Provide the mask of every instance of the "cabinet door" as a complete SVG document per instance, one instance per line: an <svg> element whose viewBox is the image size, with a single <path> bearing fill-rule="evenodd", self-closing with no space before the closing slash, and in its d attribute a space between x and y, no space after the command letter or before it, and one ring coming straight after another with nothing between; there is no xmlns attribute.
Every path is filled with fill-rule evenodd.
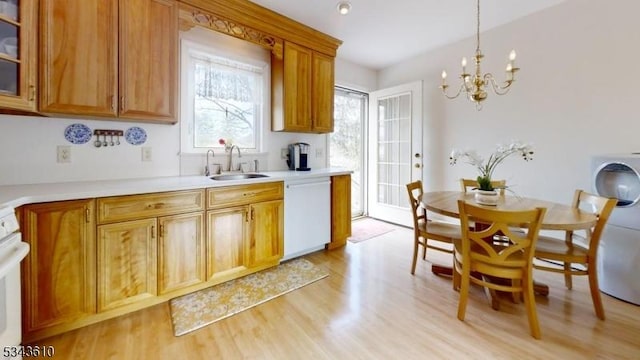
<svg viewBox="0 0 640 360"><path fill-rule="evenodd" d="M248 206L241 206L232 208L217 210L212 210L207 212L207 281L214 278L221 279L232 279L234 275L247 269L245 251L245 242L248 225Z"/></svg>
<svg viewBox="0 0 640 360"><path fill-rule="evenodd" d="M332 249L346 245L347 237L351 236L351 180L350 175L341 175L339 176L333 176L331 182L331 221L332 225L331 234L331 242L327 247Z"/></svg>
<svg viewBox="0 0 640 360"><path fill-rule="evenodd" d="M335 85L334 74L334 59L331 57L315 52L313 52L313 59L312 100L313 111L312 122L312 132L327 133L333 132L334 114L333 115L334 103L334 89Z"/></svg>
<svg viewBox="0 0 640 360"><path fill-rule="evenodd" d="M103 311L156 296L157 284L156 276L157 272L156 219L154 218L98 226L97 252L98 302L98 311Z"/></svg>
<svg viewBox="0 0 640 360"><path fill-rule="evenodd" d="M205 248L203 226L203 212L163 217L159 219L159 239L158 264L159 294L163 294L205 281Z"/></svg>
<svg viewBox="0 0 640 360"><path fill-rule="evenodd" d="M279 260L283 255L284 223L284 206L282 200L268 201L250 205L251 228L248 246L248 263L249 267L253 267L268 264L277 264Z"/></svg>
<svg viewBox="0 0 640 360"><path fill-rule="evenodd" d="M37 30L36 1L18 0L15 12L8 9L0 10L0 39L16 38L16 43L12 45L6 45L0 49L0 108L35 112L36 108L35 94L36 90L37 36ZM3 2L9 6L14 4Z"/></svg>
<svg viewBox="0 0 640 360"><path fill-rule="evenodd" d="M42 112L116 117L117 83L117 59L118 21L117 2L109 0L40 0L40 82L39 107Z"/></svg>
<svg viewBox="0 0 640 360"><path fill-rule="evenodd" d="M284 129L287 131L296 131L307 132L311 131L311 107L312 55L312 51L304 47L286 41L284 49Z"/></svg>
<svg viewBox="0 0 640 360"><path fill-rule="evenodd" d="M30 252L22 263L23 310L24 341L30 341L30 334L38 330L64 323L79 320L96 312L96 277L94 200L76 200L70 201L25 205L21 215L23 240L30 244Z"/></svg>
<svg viewBox="0 0 640 360"><path fill-rule="evenodd" d="M172 123L176 123L177 83L177 68L178 8L176 2L172 0L120 0L120 108L119 115L126 118L143 119Z"/></svg>

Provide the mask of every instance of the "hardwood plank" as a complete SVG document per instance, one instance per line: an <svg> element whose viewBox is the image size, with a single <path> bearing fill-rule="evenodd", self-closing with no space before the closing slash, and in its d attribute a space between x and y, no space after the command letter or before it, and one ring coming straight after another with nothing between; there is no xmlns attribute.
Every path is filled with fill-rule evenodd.
<svg viewBox="0 0 640 360"><path fill-rule="evenodd" d="M487 303L481 288L472 286L465 322L456 319L458 293L452 290L451 278L431 274L431 264L449 265L451 255L428 251L427 261L419 260L415 276L410 275L413 232L403 228L372 239L331 251L319 251L306 258L331 272L329 277L251 309L181 337L173 337L168 304L163 304L43 340L38 343L55 346L58 358L125 359L202 359L225 358L295 359L304 358L323 359L456 358L522 358L524 353L530 359L569 358L637 358L640 350L640 307L603 295L608 320L602 321L595 316L586 278L574 278L574 290L564 289L564 277L544 272L534 272L535 278L550 285L549 297L535 296L543 339L535 340L529 334L525 309L522 303L514 304L509 297L501 298L500 311L494 311Z"/></svg>

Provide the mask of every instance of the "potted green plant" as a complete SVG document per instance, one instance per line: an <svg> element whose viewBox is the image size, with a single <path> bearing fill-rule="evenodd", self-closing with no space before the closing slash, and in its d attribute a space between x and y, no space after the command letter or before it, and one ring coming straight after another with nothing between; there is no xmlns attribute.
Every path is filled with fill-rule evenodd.
<svg viewBox="0 0 640 360"><path fill-rule="evenodd" d="M507 146L503 145L498 145L496 151L490 155L486 161L475 150L467 151L461 151L454 148L449 157L450 165L455 165L461 159L477 168L480 174L477 177L478 187L476 191L476 201L481 204L488 205L494 205L497 203L498 195L491 183L491 180L496 167L512 154L520 154L525 161L529 161L533 159L533 149L531 145L515 141Z"/></svg>

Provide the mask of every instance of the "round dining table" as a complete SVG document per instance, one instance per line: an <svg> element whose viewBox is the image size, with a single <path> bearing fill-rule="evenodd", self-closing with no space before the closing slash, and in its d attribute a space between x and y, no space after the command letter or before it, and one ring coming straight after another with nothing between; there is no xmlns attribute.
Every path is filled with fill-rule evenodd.
<svg viewBox="0 0 640 360"><path fill-rule="evenodd" d="M510 195L501 195L496 205L489 206L476 203L473 192L449 191L424 192L419 198L420 202L428 211L452 218L459 218L458 200L463 200L468 203L478 206L501 210L524 210L542 207L547 209L541 225L541 230L559 230L563 231L576 230L590 231L597 221L597 216L593 213L562 204L532 198ZM451 267L432 265L432 270L435 274L452 275ZM542 295L548 295L548 288L545 284L535 283L536 292Z"/></svg>

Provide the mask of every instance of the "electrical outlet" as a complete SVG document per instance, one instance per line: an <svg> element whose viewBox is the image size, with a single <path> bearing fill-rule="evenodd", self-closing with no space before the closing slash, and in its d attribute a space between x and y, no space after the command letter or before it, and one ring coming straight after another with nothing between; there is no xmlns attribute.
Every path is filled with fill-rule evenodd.
<svg viewBox="0 0 640 360"><path fill-rule="evenodd" d="M288 154L289 152L288 148L282 148L281 151L281 159L286 159L288 158Z"/></svg>
<svg viewBox="0 0 640 360"><path fill-rule="evenodd" d="M62 146L57 146L57 162L60 163L70 163L71 161L71 147L67 145L60 145Z"/></svg>
<svg viewBox="0 0 640 360"><path fill-rule="evenodd" d="M320 158L323 157L324 153L324 149L322 148L316 148L316 158Z"/></svg>
<svg viewBox="0 0 640 360"><path fill-rule="evenodd" d="M141 148L142 160L144 162L148 162L152 161L152 148L150 147L143 147Z"/></svg>

